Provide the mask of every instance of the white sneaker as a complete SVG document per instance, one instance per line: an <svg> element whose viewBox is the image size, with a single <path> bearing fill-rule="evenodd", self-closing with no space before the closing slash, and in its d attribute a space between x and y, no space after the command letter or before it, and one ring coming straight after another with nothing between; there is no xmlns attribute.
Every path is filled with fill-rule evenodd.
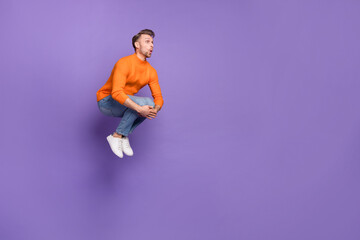
<svg viewBox="0 0 360 240"><path fill-rule="evenodd" d="M107 138L107 140L114 154L121 158L123 158L122 145L121 140L123 139L116 137L111 136L113 135L109 135Z"/></svg>
<svg viewBox="0 0 360 240"><path fill-rule="evenodd" d="M131 147L129 142L129 138L127 137L123 137L122 140L122 149L124 153L128 156L133 156L133 151Z"/></svg>

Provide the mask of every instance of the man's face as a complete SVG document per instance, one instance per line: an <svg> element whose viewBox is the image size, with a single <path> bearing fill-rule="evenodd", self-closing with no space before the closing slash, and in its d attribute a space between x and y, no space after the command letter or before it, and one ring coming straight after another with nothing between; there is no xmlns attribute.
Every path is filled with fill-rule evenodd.
<svg viewBox="0 0 360 240"><path fill-rule="evenodd" d="M153 39L150 35L144 34L142 34L138 40L138 42L139 44L134 43L139 46L139 47L138 51L142 54L147 58L150 58L152 53L153 47Z"/></svg>

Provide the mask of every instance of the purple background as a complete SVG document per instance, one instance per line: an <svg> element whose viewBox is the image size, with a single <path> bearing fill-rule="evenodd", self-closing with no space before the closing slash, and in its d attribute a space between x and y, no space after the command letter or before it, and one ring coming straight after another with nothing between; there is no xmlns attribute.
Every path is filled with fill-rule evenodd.
<svg viewBox="0 0 360 240"><path fill-rule="evenodd" d="M275 239L279 240L302 239L360 239L360 174L360 113L359 109L360 69L360 2L355 0L319 1L113 1L64 1L0 1L1 44L1 98L2 104L0 182L0 240L6 240L123 239L130 240L149 239L163 240ZM165 103L156 120L147 120L129 137L136 155L120 159L112 153L105 138L116 128L118 120L101 114L96 105L96 92L107 80L116 61L121 57L132 54L131 37L144 28L155 30L154 51L149 61L158 73ZM147 87L139 95L151 95Z"/></svg>

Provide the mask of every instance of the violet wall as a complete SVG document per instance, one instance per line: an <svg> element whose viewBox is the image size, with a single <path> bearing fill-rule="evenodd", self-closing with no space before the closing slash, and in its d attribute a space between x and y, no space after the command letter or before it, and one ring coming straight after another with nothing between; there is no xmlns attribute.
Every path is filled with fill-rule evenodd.
<svg viewBox="0 0 360 240"><path fill-rule="evenodd" d="M1 98L2 102L0 180L0 240L7 240L111 240L115 239L134 240L207 240L232 239L256 240L273 239L279 240L360 239L360 188L360 113L359 109L360 69L360 2L351 0L313 1L166 1L162 0L148 1L71 1L19 0L0 2L1 50ZM158 73L165 103L157 119L146 121L129 137L136 155L120 159L112 153L105 139L117 126L118 120L102 115L97 108L96 92L107 80L116 61L121 57L132 54L131 37L144 28L155 30L154 51L149 61ZM149 89L144 89L138 94L150 97Z"/></svg>

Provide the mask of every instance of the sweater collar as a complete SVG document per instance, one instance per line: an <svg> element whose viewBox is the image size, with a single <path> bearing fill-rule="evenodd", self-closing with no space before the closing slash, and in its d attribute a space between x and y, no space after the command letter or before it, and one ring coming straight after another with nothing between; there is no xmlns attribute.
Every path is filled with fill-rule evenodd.
<svg viewBox="0 0 360 240"><path fill-rule="evenodd" d="M147 63L146 58L144 61L139 58L136 54L135 52L133 55L136 60L135 61L140 64L145 65Z"/></svg>

